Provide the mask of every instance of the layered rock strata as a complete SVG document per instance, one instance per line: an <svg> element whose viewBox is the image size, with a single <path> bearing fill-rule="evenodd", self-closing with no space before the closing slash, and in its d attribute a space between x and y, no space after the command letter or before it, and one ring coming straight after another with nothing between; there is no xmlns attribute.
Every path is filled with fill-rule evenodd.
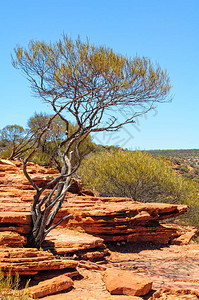
<svg viewBox="0 0 199 300"><path fill-rule="evenodd" d="M148 241L156 243L162 243L166 244L171 241L180 236L181 232L178 227L173 226L169 227L159 223L159 221L179 216L187 211L188 207L185 205L175 205L160 203L142 203L136 202L131 199L119 198L86 197L80 196L68 198L69 204L64 203L63 208L58 212L57 219L68 213L73 213L73 217L66 224L62 223L61 226L66 226L69 228L74 228L78 230L83 230L88 233L102 238L106 241L120 241L143 242ZM82 205L86 202L85 206Z"/></svg>
<svg viewBox="0 0 199 300"><path fill-rule="evenodd" d="M0 268L2 273L6 275L10 270L12 275L17 273L20 275L32 275L36 274L40 271L45 270L70 269L74 269L78 266L78 262L73 260L60 259L56 259L52 253L45 251L41 251L36 249L28 248L0 248Z"/></svg>
<svg viewBox="0 0 199 300"><path fill-rule="evenodd" d="M42 246L44 250L49 250L53 253L57 255L71 255L75 254L75 258L84 259L94 260L99 259L105 256L108 252L108 250L104 244L102 239L98 237L95 237L89 234L78 232L74 230L71 230L63 228L58 228L60 229L55 229L49 233L44 242Z"/></svg>
<svg viewBox="0 0 199 300"><path fill-rule="evenodd" d="M143 242L147 241L167 244L169 242L175 243L176 239L185 234L185 230L181 230L178 226L171 226L160 224L160 221L171 218L174 218L186 212L188 208L186 205L174 205L162 203L142 203L136 202L129 198L112 198L88 196L79 196L84 189L78 185L78 181L74 181L71 191L67 193L67 195L62 207L56 217L55 222L67 214L73 214L70 220L61 223L60 227L72 229L85 232L101 238L107 241L124 241ZM31 224L30 217L30 201L32 201L34 193L33 189L23 174L22 167L22 162L16 161L12 162L0 159L0 164L0 203L1 207L0 220L0 231L12 230L25 236L30 232ZM56 176L58 172L52 168L48 168L29 163L28 168L30 174L34 181L40 186L47 182ZM20 220L24 214L26 219L26 223L14 222L14 214L18 211L17 219ZM194 228L192 231L193 235L197 232ZM72 191L80 194L71 194ZM180 239L180 243L183 243L183 239Z"/></svg>

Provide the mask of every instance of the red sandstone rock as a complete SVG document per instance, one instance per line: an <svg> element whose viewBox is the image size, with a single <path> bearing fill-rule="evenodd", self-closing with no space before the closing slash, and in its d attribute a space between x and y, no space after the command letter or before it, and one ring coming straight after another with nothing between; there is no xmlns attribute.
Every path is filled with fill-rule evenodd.
<svg viewBox="0 0 199 300"><path fill-rule="evenodd" d="M160 225L159 221L165 219L178 216L186 212L188 207L184 205L174 205L159 203L139 203L127 198L114 198L87 196L78 196L67 192L66 200L56 217L55 222L63 216L67 214L73 213L73 217L69 220L68 219L59 226L70 228L68 229L82 230L93 235L100 237L106 241L146 241L166 243L181 236L181 231L177 228ZM1 183L0 206L1 204L0 223L3 231L9 227L16 232L26 235L31 231L31 225L30 204L23 201L32 202L33 196L35 192L23 174L22 167L22 162L14 161L10 163L5 160L1 160L0 171L4 176L0 177ZM51 168L48 168L29 163L28 169L33 179L38 185L42 185L52 179L59 172ZM81 188L76 179L73 184L73 192L80 193L85 191ZM18 211L18 215L15 215L14 211ZM26 216L26 220L20 220ZM95 254L100 256L102 253Z"/></svg>
<svg viewBox="0 0 199 300"><path fill-rule="evenodd" d="M195 290L183 289L162 289L164 290L157 291L157 292L153 294L153 296L148 299L151 300L166 300L164 299L178 300L182 299L183 300L198 300L199 298L199 291Z"/></svg>
<svg viewBox="0 0 199 300"><path fill-rule="evenodd" d="M181 289L188 290L193 289L199 291L199 244L193 244L180 246L174 245L157 247L157 246L149 244L144 245L142 244L128 244L119 247L115 246L112 251L110 246L110 252L111 254L109 258L110 263L108 264L109 268L113 266L125 270L130 270L134 273L149 277L153 282L153 290L166 289Z"/></svg>
<svg viewBox="0 0 199 300"><path fill-rule="evenodd" d="M16 240L16 242L15 246L22 246L26 244L26 239L22 236L18 235L21 234L27 237L30 232L32 227L32 217L30 212L21 212L11 211L7 212L1 211L0 214L0 236L4 235L8 236L7 243L8 244L3 244L0 237L0 245L4 246L8 246L12 244L12 240ZM12 206L15 207L19 204L16 204ZM10 236L10 242L8 242L9 238L9 234ZM13 236L11 235L11 231L13 232ZM2 203L1 206L3 206Z"/></svg>
<svg viewBox="0 0 199 300"><path fill-rule="evenodd" d="M73 219L61 225L91 233L107 240L122 241L149 241L166 243L168 242L181 244L188 243L196 232L195 228L187 228L172 225L159 224L160 220L178 216L187 210L188 206L153 203L139 203L127 198L117 198L95 197L78 185L76 180L73 185L73 192L87 196L78 196L68 192L62 209L57 217L73 212ZM166 297L183 295L182 290L185 296L196 296L192 293L185 293L189 289L199 289L198 264L199 251L197 247L191 250L181 247L178 251L170 246L166 255L161 249L159 257L157 251L151 250L144 255L138 254L139 258L131 258L131 265L117 264L123 268L133 268L133 273L138 272L150 277L154 282L155 288L165 287L169 288L162 294ZM16 234L26 235L30 232L31 224L30 203L35 192L24 176L22 170L22 162L4 160L0 159L0 236L10 243L15 235L16 243L26 239ZM4 274L8 273L8 268L12 267L12 275L17 271L21 274L49 273L42 278L47 278L50 273L49 268L56 269L55 273L65 271L72 276L77 273L76 264L66 264L61 260L56 258L50 253L34 249L16 248L0 248L0 260ZM71 234L72 246L68 244L70 240L64 239L51 242L51 246L56 244L57 253L70 253L81 251L81 259L93 259L93 257L103 257L107 251L101 243L93 241L103 240L97 237L83 239L74 239ZM107 293L104 298L105 292L102 285L102 293L96 293L97 281L93 284L96 271L91 277L87 292L83 292L80 281L79 291L66 294L63 299L82 299L82 295L87 299L113 299ZM28 167L31 176L40 187L57 175L57 171L51 168L42 167L29 162ZM132 299L136 296L112 296L116 299ZM174 249L174 257L169 253L170 249ZM124 254L120 253L120 262ZM187 300L196 298L183 298ZM9 230L15 233L9 234ZM191 251L192 257L188 255ZM70 272L69 268L74 268ZM178 292L181 287L181 293Z"/></svg>
<svg viewBox="0 0 199 300"><path fill-rule="evenodd" d="M40 282L38 285L29 288L29 291L30 295L33 299L35 297L39 298L43 297L47 295L55 294L61 291L66 290L73 286L73 282L71 278L64 274L59 276L58 276L48 280Z"/></svg>
<svg viewBox="0 0 199 300"><path fill-rule="evenodd" d="M22 236L16 232L8 231L4 231L6 232L0 232L0 247L23 247L27 242L26 238L23 236Z"/></svg>
<svg viewBox="0 0 199 300"><path fill-rule="evenodd" d="M177 225L179 226L177 226L175 225L181 233L181 235L179 237L175 238L171 241L171 244L181 245L185 245L189 244L192 238L198 235L198 229L196 227L192 226L187 226L185 227ZM170 227L174 226L172 224L171 224L166 225Z"/></svg>
<svg viewBox="0 0 199 300"><path fill-rule="evenodd" d="M78 232L74 230L65 229L61 228L57 228L52 230L46 238L42 245L43 249L52 251L55 254L63 255L70 254L74 253L79 258L92 260L103 257L107 254L108 250L104 244L103 239L84 233Z"/></svg>
<svg viewBox="0 0 199 300"><path fill-rule="evenodd" d="M6 247L8 248L0 248L0 261L11 262L15 262L32 261L45 260L49 259L53 259L55 258L53 254L47 251L45 251L41 250L41 251L34 248L10 248Z"/></svg>
<svg viewBox="0 0 199 300"><path fill-rule="evenodd" d="M20 225L31 225L32 221L32 217L30 212L0 212L0 225L2 226L4 224L14 224L15 226Z"/></svg>
<svg viewBox="0 0 199 300"><path fill-rule="evenodd" d="M143 276L137 275L135 273L128 271L121 270L110 268L112 269L107 269L103 274L103 279L105 283L106 287L111 294L118 295L138 296L142 296L145 295L151 290L152 286L152 281L151 281L147 278Z"/></svg>
<svg viewBox="0 0 199 300"><path fill-rule="evenodd" d="M73 197L68 199L68 203L64 203L63 208L61 209L56 217L56 222L61 217L69 213L73 213L73 218L64 223L60 226L66 226L70 228L75 228L76 230L83 229L88 233L101 237L106 241L130 241L135 242L150 241L156 243L164 243L166 244L171 240L180 236L181 234L178 227L173 226L170 228L164 225L160 225L158 221L165 218L174 217L184 213L187 209L187 205L175 205L160 203L139 203L130 199L118 198L90 197Z"/></svg>
<svg viewBox="0 0 199 300"><path fill-rule="evenodd" d="M136 296L118 295L112 295L108 292L102 279L101 272L93 270L89 270L81 268L79 273L83 276L81 280L75 280L74 278L74 284L73 288L65 293L63 292L60 293L55 296L55 295L45 297L41 300L97 300L142 300L144 299Z"/></svg>
<svg viewBox="0 0 199 300"><path fill-rule="evenodd" d="M45 251L40 251L36 249L28 248L8 248L2 249L0 247L0 268L3 273L6 274L11 270L11 274L19 273L21 275L33 275L38 273L38 271L45 270L51 270L64 269L73 268L73 269L77 267L78 262L73 260L57 259L54 257L52 253Z"/></svg>

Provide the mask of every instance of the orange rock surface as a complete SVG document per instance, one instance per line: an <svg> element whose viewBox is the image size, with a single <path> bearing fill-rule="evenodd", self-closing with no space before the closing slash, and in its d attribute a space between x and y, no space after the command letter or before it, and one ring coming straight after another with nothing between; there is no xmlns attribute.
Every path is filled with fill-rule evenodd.
<svg viewBox="0 0 199 300"><path fill-rule="evenodd" d="M148 299L151 300L163 300L167 299L176 300L198 300L199 298L199 292L197 291L186 289L176 289L178 290L172 289L163 289L163 290L156 292L153 296Z"/></svg>
<svg viewBox="0 0 199 300"><path fill-rule="evenodd" d="M191 289L199 291L199 244L193 244L180 246L178 245L159 245L159 246L148 244L144 245L131 243L120 246L109 246L110 251L109 264L106 266L114 267L125 270L130 270L134 273L149 277L153 282L153 290L168 289Z"/></svg>
<svg viewBox="0 0 199 300"><path fill-rule="evenodd" d="M147 294L151 290L152 286L152 281L143 276L138 275L130 271L119 270L117 269L111 268L104 271L102 276L105 283L107 289L111 294L118 295L139 296L143 296Z"/></svg>
<svg viewBox="0 0 199 300"><path fill-rule="evenodd" d="M47 295L55 294L61 291L66 290L73 286L73 282L71 278L64 274L63 275L57 276L55 277L41 282L37 285L29 288L29 292L31 297L34 298L36 297L39 298L43 297Z"/></svg>

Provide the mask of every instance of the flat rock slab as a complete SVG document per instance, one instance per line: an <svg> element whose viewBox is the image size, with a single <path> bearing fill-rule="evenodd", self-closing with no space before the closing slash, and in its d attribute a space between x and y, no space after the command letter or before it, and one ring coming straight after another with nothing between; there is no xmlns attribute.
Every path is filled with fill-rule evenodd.
<svg viewBox="0 0 199 300"><path fill-rule="evenodd" d="M147 276L153 281L153 290L166 289L193 289L199 291L199 245L195 244L185 245L181 246L175 245L166 246L166 247L160 245L160 247L149 245L144 248L143 245L135 244L127 244L116 248L110 247L111 253L109 266L113 266L125 270L130 270L135 273Z"/></svg>
<svg viewBox="0 0 199 300"><path fill-rule="evenodd" d="M88 233L102 238L106 241L118 241L139 242L150 241L154 243L158 243L160 242L166 244L171 240L177 238L181 235L181 231L175 226L170 227L159 224L159 221L170 218L176 217L186 212L188 208L186 205L176 205L161 203L140 203L127 198L125 202L123 198L112 198L81 196L74 195L67 198L68 202L64 202L62 207L56 217L55 221L67 214L72 213L73 217L60 225L68 228L77 230L82 229Z"/></svg>
<svg viewBox="0 0 199 300"><path fill-rule="evenodd" d="M66 290L73 286L73 280L69 277L67 275L63 274L64 275L57 276L55 277L41 282L37 285L29 288L29 293L32 298L41 298L47 295L55 294L61 291Z"/></svg>
<svg viewBox="0 0 199 300"><path fill-rule="evenodd" d="M116 295L140 296L142 296L148 294L152 287L152 281L148 278L144 276L138 275L130 271L127 271L111 268L104 271L102 277L107 289L111 294Z"/></svg>
<svg viewBox="0 0 199 300"><path fill-rule="evenodd" d="M74 250L80 250L93 248L100 247L103 245L103 239L87 234L88 233L79 232L72 230L62 228L58 228L51 231L47 236L42 246L47 249L55 249L56 253L60 253L59 249L66 249L66 252L74 252Z"/></svg>
<svg viewBox="0 0 199 300"><path fill-rule="evenodd" d="M103 257L107 254L108 250L104 244L102 238L92 236L92 235L82 232L80 232L63 228L58 228L51 231L46 238L42 245L43 249L49 250L55 254L64 255L70 254L74 254L78 255L81 259L87 259L91 260Z"/></svg>
<svg viewBox="0 0 199 300"><path fill-rule="evenodd" d="M13 211L11 212L0 212L0 226L4 226L4 224L12 224L17 226L22 225L31 225L32 221L32 219L31 212L21 212ZM16 205L17 207L17 204Z"/></svg>

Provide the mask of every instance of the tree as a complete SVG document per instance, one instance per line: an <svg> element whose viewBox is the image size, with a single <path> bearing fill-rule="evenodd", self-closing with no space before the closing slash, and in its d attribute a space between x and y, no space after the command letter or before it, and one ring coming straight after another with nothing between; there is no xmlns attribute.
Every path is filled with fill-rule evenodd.
<svg viewBox="0 0 199 300"><path fill-rule="evenodd" d="M46 235L64 219L60 219L59 223L53 224L54 218L63 203L66 193L72 182L72 176L80 166L81 160L79 149L80 145L90 133L102 131L116 131L126 124L133 123L136 117L146 113L155 107L155 103L167 101L170 89L169 78L166 71L162 70L158 65L154 66L149 59L137 57L131 59L115 53L107 47L95 46L88 41L83 43L79 38L75 41L65 36L55 44L36 41L31 41L27 48L16 46L13 58L13 66L21 70L27 78L35 95L40 97L53 108L54 114L50 119L46 127L42 130L35 148L24 161L23 169L25 175L36 191L31 209L33 222L33 228L32 233L28 240L28 244L35 247L40 247ZM65 139L60 142L55 136L54 140L61 165L60 175L45 186L41 188L34 183L27 171L27 163L38 148L43 135L48 131L53 121L58 115L66 125ZM69 135L69 120L77 124L76 131ZM122 109L126 116L124 121L117 120L117 112ZM52 191L47 195L43 196L43 191L52 186ZM133 113L129 114L129 108L133 108Z"/></svg>
<svg viewBox="0 0 199 300"><path fill-rule="evenodd" d="M52 122L50 127L46 133L42 137L40 143L40 147L35 155L31 160L38 163L42 165L49 165L49 161L55 165L60 170L60 161L56 150L56 146L54 142L55 139L61 141L65 138L66 126L65 122L58 116ZM47 125L50 119L54 115L48 115L44 113L35 113L28 121L28 128L30 132L36 136L39 136L41 132ZM84 157L94 149L94 143L92 143L90 135L88 136L81 145L79 151L80 149L80 154L82 158ZM69 122L68 130L70 135L77 130L77 126Z"/></svg>
<svg viewBox="0 0 199 300"><path fill-rule="evenodd" d="M60 141L64 139L65 135L65 125L61 118L57 117L56 117L51 124L46 133L42 135L40 142L39 148L37 152L34 156L31 157L31 160L38 163L42 165L49 165L49 161L56 160L57 157L56 148L54 144L54 139L56 138L60 140ZM52 116L44 113L35 113L28 121L28 126L29 130L35 137L39 138L40 135L43 130L47 125L49 121Z"/></svg>
<svg viewBox="0 0 199 300"><path fill-rule="evenodd" d="M0 132L0 138L2 143L7 150L5 154L5 152L2 154L8 156L8 158L12 160L16 158L22 158L25 152L34 146L34 142L35 140L33 136L26 130L22 127L18 125L7 125L7 126L3 128Z"/></svg>

